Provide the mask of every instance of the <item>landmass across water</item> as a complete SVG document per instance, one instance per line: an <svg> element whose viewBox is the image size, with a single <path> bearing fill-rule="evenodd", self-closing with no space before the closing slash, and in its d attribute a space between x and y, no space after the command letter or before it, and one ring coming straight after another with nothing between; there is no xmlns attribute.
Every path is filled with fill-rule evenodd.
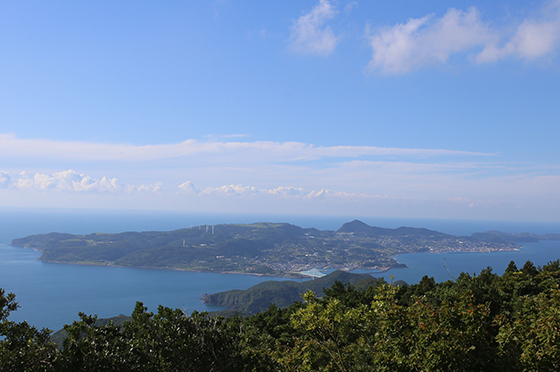
<svg viewBox="0 0 560 372"><path fill-rule="evenodd" d="M343 224L337 231L303 228L287 223L265 223L206 225L170 231L127 232L110 234L98 233L83 235L56 233L33 235L13 240L12 245L32 248L41 252L40 261L74 264L156 268L209 272L220 272L282 276L299 276L301 272L313 268L324 268L349 270L360 269L386 270L390 268L405 267L393 257L405 253L458 251L463 252L489 252L518 250L521 243L543 240L560 240L560 234L537 235L528 233L514 234L492 231L464 236L456 236L422 228L402 227L394 229L373 227L357 220Z"/></svg>

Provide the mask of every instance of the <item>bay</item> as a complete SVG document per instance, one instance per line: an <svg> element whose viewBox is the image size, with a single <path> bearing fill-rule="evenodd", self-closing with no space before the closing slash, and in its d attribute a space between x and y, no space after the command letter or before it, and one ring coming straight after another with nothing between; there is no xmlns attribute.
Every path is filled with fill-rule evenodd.
<svg viewBox="0 0 560 372"><path fill-rule="evenodd" d="M484 252L476 253L456 252L403 254L396 257L397 261L408 266L404 269L392 269L380 275L372 274L376 276L383 276L389 283L394 275L394 280L403 280L410 284L418 283L424 275L432 276L438 282L456 279L463 272L473 275L478 275L484 269L491 267L493 272L502 275L510 262L514 261L520 270L527 261L533 262L537 266L543 266L552 261L560 260L560 241L542 241L538 243L526 243L517 251L488 253Z"/></svg>
<svg viewBox="0 0 560 372"><path fill-rule="evenodd" d="M21 308L10 316L11 321L26 321L40 328L45 327L56 330L78 318L78 313L96 314L100 317L109 317L121 314L130 315L137 301L141 301L153 312L160 305L182 309L189 313L194 310L209 311L221 309L204 305L200 299L205 293L214 293L231 289L246 289L265 280L288 280L284 278L262 277L246 275L186 272L182 271L54 264L37 261L40 253L28 249L6 245L13 239L29 235L56 231L78 234L101 232L143 231L152 230L162 231L206 224L268 222L288 222L299 226L333 230L354 219L343 216L291 216L234 214L226 215L194 214L144 211L124 212L88 210L4 210L0 211L0 244L0 264L0 287L15 294ZM403 280L411 284L416 283L425 275L433 276L437 281L454 280L461 272L476 273L490 265L497 274L502 274L510 261L514 260L520 268L528 259L540 266L560 258L560 241L527 244L518 252L474 253L424 253L399 255L397 260L408 265L407 269L393 269L383 273L359 270L387 280ZM372 226L395 228L400 226L423 227L455 235L468 235L474 232L493 230L516 233L525 231L540 234L560 232L560 223L397 219L364 217L359 219Z"/></svg>
<svg viewBox="0 0 560 372"><path fill-rule="evenodd" d="M46 327L52 330L57 330L79 318L78 313L82 312L92 315L96 314L101 318L112 317L120 314L131 315L137 301L141 301L151 311L156 312L158 305L181 309L188 313L195 311L216 311L224 308L204 305L201 300L205 293L214 293L234 289L245 289L267 280L289 280L285 278L247 275L191 272L184 271L59 264L37 261L40 253L29 249L0 244L0 288L16 294L16 300L21 307L10 315L10 320L21 322L25 320L30 324L40 328Z"/></svg>

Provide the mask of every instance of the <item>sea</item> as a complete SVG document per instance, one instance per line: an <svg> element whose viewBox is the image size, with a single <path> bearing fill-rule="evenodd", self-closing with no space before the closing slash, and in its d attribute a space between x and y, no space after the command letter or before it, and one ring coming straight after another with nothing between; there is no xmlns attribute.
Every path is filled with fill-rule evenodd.
<svg viewBox="0 0 560 372"><path fill-rule="evenodd" d="M505 221L439 220L431 219L408 219L350 216L311 216L183 213L173 212L49 209L0 209L0 288L15 294L20 307L8 319L19 322L25 321L38 328L48 328L55 331L79 319L80 312L105 318L121 314L130 315L138 300L155 313L159 305L181 309L186 312L220 310L224 308L202 304L201 298L206 294L235 289L245 289L266 280L295 280L280 277L194 272L167 270L59 264L38 261L40 253L30 249L9 245L13 239L35 234L58 232L85 234L96 232L114 233L128 231L165 231L194 226L229 223L286 222L303 227L313 227L323 230L336 230L346 222L358 219L372 226L395 228L402 226L427 228L454 235L464 235L491 230L513 233L527 232L537 234L560 233L560 223ZM375 277L382 277L389 281L403 280L410 284L417 283L424 275L433 276L438 282L456 279L462 271L474 275L489 267L501 275L512 259L520 267L528 260L541 266L560 258L560 241L542 241L538 243L527 243L517 252L475 253L461 253L457 252L404 254L397 256L397 260L409 267L379 272L368 270L355 270L360 273L369 273Z"/></svg>

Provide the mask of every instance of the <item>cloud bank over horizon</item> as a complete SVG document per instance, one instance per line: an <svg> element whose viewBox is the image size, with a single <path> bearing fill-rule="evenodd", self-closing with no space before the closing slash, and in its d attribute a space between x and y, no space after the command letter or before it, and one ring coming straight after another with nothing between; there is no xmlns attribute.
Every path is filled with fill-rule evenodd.
<svg viewBox="0 0 560 372"><path fill-rule="evenodd" d="M121 184L117 178L109 178L105 176L101 178L95 178L70 169L63 171L55 172L50 174L38 172L33 174L28 174L25 170L13 176L4 171L0 171L0 189L16 189L20 191L41 191L76 192L104 193L109 192L113 193L120 192L130 193L139 192L156 192L161 189L162 183L158 182L151 184L143 184L138 186Z"/></svg>
<svg viewBox="0 0 560 372"><path fill-rule="evenodd" d="M398 205L412 210L438 204L448 209L472 213L483 213L489 207L505 210L525 209L531 202L546 205L560 184L560 169L542 164L509 164L496 159L497 155L457 150L381 148L368 146L317 146L300 143L246 142L201 142L190 140L176 144L136 146L131 145L75 142L18 139L13 135L2 135L0 139L4 155L23 165L24 169L0 169L0 192L17 199L35 195L35 203L41 203L41 196L50 195L44 206L53 206L58 199L80 194L96 195L95 204L108 197L116 208L137 208L138 198L147 198L142 205L152 208L175 209L196 208L222 204L234 209L244 205L252 209L289 208L300 213L303 206L309 211L344 207L349 214ZM48 172L43 170L29 171L33 162L29 160L29 153L33 153L32 158L67 158L66 163L79 168L80 172L71 169ZM91 206L91 201L86 201L81 207ZM131 168L131 162L142 166ZM167 164L171 158L174 165Z"/></svg>

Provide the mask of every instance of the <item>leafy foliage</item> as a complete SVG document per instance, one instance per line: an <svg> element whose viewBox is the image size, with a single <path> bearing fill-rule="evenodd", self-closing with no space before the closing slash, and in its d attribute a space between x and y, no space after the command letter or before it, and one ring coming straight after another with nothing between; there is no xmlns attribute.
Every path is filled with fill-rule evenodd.
<svg viewBox="0 0 560 372"><path fill-rule="evenodd" d="M18 323L10 321L7 319L11 312L16 310L19 306L15 301L15 296L13 293L5 294L5 290L0 288L0 371L31 371L36 372L49 371L53 371L53 364L56 359L56 346L50 338L50 331L46 329L39 330L25 322Z"/></svg>
<svg viewBox="0 0 560 372"><path fill-rule="evenodd" d="M149 313L142 303L138 303L132 315L132 321L125 322L123 327L110 324L103 326L95 326L96 318L80 313L81 320L65 327L70 337L65 339L60 362L66 370L79 371L103 370L132 371L237 371L250 370L266 363L263 358L253 352L242 348L242 332L219 318L211 318L206 314L194 313L189 317L181 311L159 306L157 314Z"/></svg>

